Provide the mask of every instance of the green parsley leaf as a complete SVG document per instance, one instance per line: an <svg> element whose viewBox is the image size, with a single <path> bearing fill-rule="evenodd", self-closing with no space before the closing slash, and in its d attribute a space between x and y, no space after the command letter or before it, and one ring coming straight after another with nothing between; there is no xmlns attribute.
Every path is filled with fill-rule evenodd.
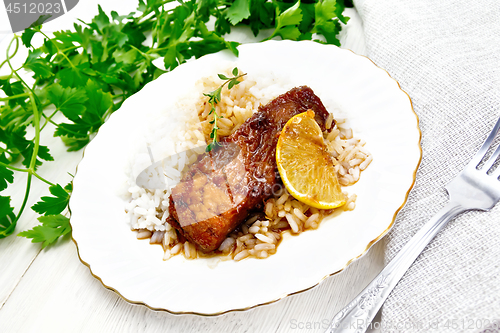
<svg viewBox="0 0 500 333"><path fill-rule="evenodd" d="M77 32L73 32L69 30L64 30L66 31L57 31L53 33L55 37L51 39L51 43L56 44L58 49L61 50L70 49L75 47L75 44L81 44L82 42L80 35Z"/></svg>
<svg viewBox="0 0 500 333"><path fill-rule="evenodd" d="M301 2L300 4L300 8L302 11L302 20L300 24L299 25L299 29L302 33L303 34L309 34L312 29L314 25L315 19L315 3L309 3ZM311 38L306 38L309 39Z"/></svg>
<svg viewBox="0 0 500 333"><path fill-rule="evenodd" d="M278 15L277 20L276 27L272 35L267 39L270 39L275 36L280 36L284 39L288 39L297 40L301 34L298 26L301 22L302 18L302 11L300 7L300 1L297 1L295 4Z"/></svg>
<svg viewBox="0 0 500 333"><path fill-rule="evenodd" d="M59 123L54 135L57 136L75 138L84 138L88 139L89 131L93 130L92 129L92 124L88 124L85 120L79 119L70 124L66 123Z"/></svg>
<svg viewBox="0 0 500 333"><path fill-rule="evenodd" d="M345 17L343 16L343 12L345 9L347 5L348 1L344 4L344 0L336 0L337 4L335 7L335 14L342 23L347 24L350 18L349 17ZM353 7L351 1L350 6L351 7Z"/></svg>
<svg viewBox="0 0 500 333"><path fill-rule="evenodd" d="M119 63L123 63L127 65L129 65L134 64L137 59L139 55L136 49L131 49L127 51L126 51L122 49L118 49L113 52L112 56L118 64Z"/></svg>
<svg viewBox="0 0 500 333"><path fill-rule="evenodd" d="M283 39L298 40L301 35L301 33L298 27L292 26L286 26L279 30L279 33L278 33Z"/></svg>
<svg viewBox="0 0 500 333"><path fill-rule="evenodd" d="M92 21L93 25L102 33L104 29L110 25L110 21L108 16L106 14L102 9L102 8L99 4L98 6L98 10L99 14L94 17Z"/></svg>
<svg viewBox="0 0 500 333"><path fill-rule="evenodd" d="M4 238L8 236L13 233L16 226L15 220L16 218L13 209L10 205L10 197L0 196L0 239Z"/></svg>
<svg viewBox="0 0 500 333"><path fill-rule="evenodd" d="M8 187L8 184L6 183L10 183L12 184L14 180L14 174L12 171L1 165L0 166L0 191L2 191Z"/></svg>
<svg viewBox="0 0 500 333"><path fill-rule="evenodd" d="M340 46L340 42L337 37L338 33L340 32L341 28L340 22L337 20L333 21L328 21L323 24L323 25L315 27L315 29L317 32L322 34L325 38L327 43L335 45Z"/></svg>
<svg viewBox="0 0 500 333"><path fill-rule="evenodd" d="M36 160L35 167L36 170L41 164L42 166L42 162L41 160L49 161L53 161L54 160L50 153L49 152L49 148L45 146L39 144L37 158ZM31 161L31 159L34 153L34 142L30 142L27 148L21 152L21 154L24 158L22 164L28 168L29 168Z"/></svg>
<svg viewBox="0 0 500 333"><path fill-rule="evenodd" d="M60 214L56 215L52 215L42 216L37 219L43 224L36 226L30 230L24 231L18 234L18 236L24 237L32 239L32 243L42 243L42 249L46 247L51 244L55 243L59 237L63 236L71 232L71 229L68 218Z"/></svg>
<svg viewBox="0 0 500 333"><path fill-rule="evenodd" d="M86 109L83 103L87 101L86 91L81 88L80 89L67 87L67 88L62 87L58 82L48 88L48 98L56 107L60 111L70 120L76 120Z"/></svg>
<svg viewBox="0 0 500 333"><path fill-rule="evenodd" d="M122 32L120 28L117 26L113 26L113 27L109 29L109 33L112 37L114 39L112 39L120 48L124 46L125 44L129 39L128 35Z"/></svg>
<svg viewBox="0 0 500 333"><path fill-rule="evenodd" d="M231 32L231 26L232 26L226 16L219 12L214 15L217 17L215 24L215 33L216 33L220 36L227 34Z"/></svg>
<svg viewBox="0 0 500 333"><path fill-rule="evenodd" d="M216 0L196 0L197 11L196 12L199 17L201 21L206 22L210 19L211 13L216 6L218 6L218 1Z"/></svg>
<svg viewBox="0 0 500 333"><path fill-rule="evenodd" d="M23 32L21 39L24 45L28 48L32 47L31 46L31 41L33 37L36 32L32 29L28 28Z"/></svg>
<svg viewBox="0 0 500 333"><path fill-rule="evenodd" d="M61 69L57 72L56 77L58 79L61 86L66 87L76 88L85 86L89 78L89 77L82 69L86 68L83 66L78 66L74 68L72 67Z"/></svg>
<svg viewBox="0 0 500 333"><path fill-rule="evenodd" d="M4 126L5 131L0 131L0 140L5 143L9 150L10 158L6 158L8 163L16 161L20 154L26 150L31 142L25 139L26 131L24 126L18 126L17 128L12 125L12 129L10 125L5 127ZM12 120L16 122L16 119Z"/></svg>
<svg viewBox="0 0 500 333"><path fill-rule="evenodd" d="M69 152L73 151L77 151L83 148L90 142L90 138L88 136L83 138L76 138L65 136L61 136L62 140L67 147L68 147L67 151Z"/></svg>
<svg viewBox="0 0 500 333"><path fill-rule="evenodd" d="M50 77L52 74L52 69L49 62L41 58L42 52L39 48L34 51L30 51L27 59L23 67L27 70L34 72L35 79L41 79Z"/></svg>
<svg viewBox="0 0 500 333"><path fill-rule="evenodd" d="M97 115L103 122L102 116L110 109L113 104L113 99L111 93L107 92L103 92L99 85L97 85L95 81L89 80L86 85L85 88L88 99L85 104L88 112Z"/></svg>
<svg viewBox="0 0 500 333"><path fill-rule="evenodd" d="M52 15L48 14L44 15L40 15L38 19L31 24L30 27L31 28L35 27L40 26L46 21L52 17Z"/></svg>
<svg viewBox="0 0 500 333"><path fill-rule="evenodd" d="M68 204L70 198L69 193L58 184L55 185L51 186L50 185L49 190L53 197L45 196L40 198L42 199L31 207L34 211L40 214L47 215L56 215L64 211Z"/></svg>
<svg viewBox="0 0 500 333"><path fill-rule="evenodd" d="M232 41L227 41L216 33L209 31L204 23L199 23L197 27L199 30L200 36L204 40L198 41L188 42L191 49L191 53L196 59L206 54L213 53L217 52L224 49L228 49L236 56L238 56L238 51L237 47L240 43Z"/></svg>
<svg viewBox="0 0 500 333"><path fill-rule="evenodd" d="M39 145L38 154L38 156L42 159L46 161L54 161L54 159L51 155L47 146Z"/></svg>
<svg viewBox="0 0 500 333"><path fill-rule="evenodd" d="M248 18L250 15L250 0L235 0L233 4L229 7L226 13L226 17L232 25L235 25L239 23L243 20Z"/></svg>
<svg viewBox="0 0 500 333"><path fill-rule="evenodd" d="M337 36L341 29L339 19L346 24L349 18L341 16L341 12L346 8L338 1L334 0L321 0L316 3L315 8L315 23L312 32L318 33L323 35L328 43L340 46L340 42L337 37ZM335 17L340 17L337 19L332 19Z"/></svg>
<svg viewBox="0 0 500 333"><path fill-rule="evenodd" d="M68 193L71 193L73 189L73 187L72 182L71 182L67 184L64 188ZM70 174L73 178L74 176Z"/></svg>
<svg viewBox="0 0 500 333"><path fill-rule="evenodd" d="M171 70L172 70L179 65L178 57L178 53L175 45L169 47L167 52L164 56L164 65L166 69ZM141 77L141 82L142 80L142 75Z"/></svg>
<svg viewBox="0 0 500 333"><path fill-rule="evenodd" d="M268 29L275 28L275 23L276 9L275 4L266 0L253 0L250 7L251 15L249 19L249 25L254 35L257 36L260 30L264 29Z"/></svg>
<svg viewBox="0 0 500 333"><path fill-rule="evenodd" d="M319 0L315 5L315 22L316 26L320 26L323 25L334 17L336 16L335 10L336 12L337 1L335 0Z"/></svg>
<svg viewBox="0 0 500 333"><path fill-rule="evenodd" d="M294 6L291 7L282 13L278 16L278 21L277 23L278 27L283 27L289 25L299 25L302 19L302 11L300 8L300 1L297 1Z"/></svg>

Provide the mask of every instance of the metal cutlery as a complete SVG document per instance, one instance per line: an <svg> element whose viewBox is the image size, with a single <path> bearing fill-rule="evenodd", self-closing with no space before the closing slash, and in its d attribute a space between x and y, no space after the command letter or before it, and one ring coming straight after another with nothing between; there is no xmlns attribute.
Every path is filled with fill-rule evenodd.
<svg viewBox="0 0 500 333"><path fill-rule="evenodd" d="M496 167L496 161L500 153L500 146L487 158L487 153L495 138L500 128L500 118L480 149L461 173L457 176L445 187L449 195L449 202L421 228L392 260L368 286L352 301L334 317L327 331L328 333L351 332L364 333L393 289L408 269L428 244L444 227L452 219L459 214L469 210L476 210L489 211L500 199L500 167Z"/></svg>

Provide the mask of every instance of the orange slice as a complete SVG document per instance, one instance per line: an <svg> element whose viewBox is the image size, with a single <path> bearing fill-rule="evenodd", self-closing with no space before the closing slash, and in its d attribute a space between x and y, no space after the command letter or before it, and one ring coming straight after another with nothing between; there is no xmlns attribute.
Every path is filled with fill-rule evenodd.
<svg viewBox="0 0 500 333"><path fill-rule="evenodd" d="M291 118L284 127L279 137L276 152L277 166L283 182L290 194L298 200L311 206L321 209L332 209L343 205L346 201L338 181L332 158L328 152L324 141L321 129L314 119L315 114L312 109Z"/></svg>

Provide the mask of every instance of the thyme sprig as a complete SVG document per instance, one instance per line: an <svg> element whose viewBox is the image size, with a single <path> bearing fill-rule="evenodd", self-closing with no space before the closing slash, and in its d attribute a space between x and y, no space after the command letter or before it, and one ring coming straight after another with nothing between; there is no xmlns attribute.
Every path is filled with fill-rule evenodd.
<svg viewBox="0 0 500 333"><path fill-rule="evenodd" d="M218 126L218 119L223 118L223 116L218 114L215 107L220 101L221 99L222 88L228 83L228 90L233 89L231 88L240 83L239 79L246 75L246 73L240 74L238 69L236 66L232 71L233 77L228 77L223 74L218 74L218 77L222 80L224 80L223 84L219 86L216 90L208 93L204 93L205 96L209 97L209 101L211 108L209 115L213 114L214 118L209 123L213 125L210 135L212 142L208 144L206 148L206 152L210 152L216 145L220 145L218 135L218 130L220 129Z"/></svg>

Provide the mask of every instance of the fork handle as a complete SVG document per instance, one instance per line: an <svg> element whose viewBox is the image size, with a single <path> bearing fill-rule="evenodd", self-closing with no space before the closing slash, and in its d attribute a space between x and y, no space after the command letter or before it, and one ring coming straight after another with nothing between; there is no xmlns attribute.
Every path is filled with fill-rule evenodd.
<svg viewBox="0 0 500 333"><path fill-rule="evenodd" d="M350 332L363 333L370 326L373 319L393 289L408 269L428 244L451 219L466 210L459 203L450 202L435 215L416 233L392 260L356 298L352 301L334 317L326 333L345 333Z"/></svg>

